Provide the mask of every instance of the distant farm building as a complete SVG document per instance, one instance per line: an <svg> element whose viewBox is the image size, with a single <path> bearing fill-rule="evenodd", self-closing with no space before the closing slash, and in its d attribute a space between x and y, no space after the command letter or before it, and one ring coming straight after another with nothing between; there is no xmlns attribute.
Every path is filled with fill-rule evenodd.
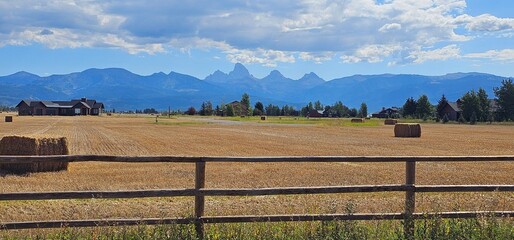
<svg viewBox="0 0 514 240"><path fill-rule="evenodd" d="M396 107L387 108L383 107L381 111L372 114L373 119L374 118L394 118L398 116L399 114L399 109Z"/></svg>
<svg viewBox="0 0 514 240"><path fill-rule="evenodd" d="M445 105L441 111L441 116L442 116L446 115L450 121L457 121L462 113L462 111L460 107L460 99L456 101L458 102L449 102Z"/></svg>
<svg viewBox="0 0 514 240"><path fill-rule="evenodd" d="M23 116L31 115L35 115L39 116L46 115L72 116L77 115L99 115L103 112L104 108L104 104L91 99L81 98L82 99L67 101L43 101L23 100L16 106L18 109L18 115Z"/></svg>
<svg viewBox="0 0 514 240"><path fill-rule="evenodd" d="M307 116L307 117L314 118L318 118L323 117L323 111L319 110L318 110L312 109L314 110L310 110Z"/></svg>
<svg viewBox="0 0 514 240"><path fill-rule="evenodd" d="M246 115L247 111L247 107L245 105L238 101L234 101L226 105L231 105L231 106L234 111L234 115L238 116L239 115L241 116Z"/></svg>
<svg viewBox="0 0 514 240"><path fill-rule="evenodd" d="M448 102L443 108L441 112L441 116L447 115L449 121L457 121L460 117L462 113L461 104L462 103L460 99L459 99L455 102ZM495 99L489 99L489 109L490 113L494 113L498 111L498 107L497 103Z"/></svg>

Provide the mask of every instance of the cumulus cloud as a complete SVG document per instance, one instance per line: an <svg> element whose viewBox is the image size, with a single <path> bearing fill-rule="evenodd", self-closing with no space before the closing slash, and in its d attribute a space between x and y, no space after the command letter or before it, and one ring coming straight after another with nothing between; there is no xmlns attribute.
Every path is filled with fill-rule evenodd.
<svg viewBox="0 0 514 240"><path fill-rule="evenodd" d="M334 53L330 52L313 53L307 52L302 52L300 53L299 54L299 58L305 61L311 61L317 64L320 64L324 62L328 61L332 59L334 55Z"/></svg>
<svg viewBox="0 0 514 240"><path fill-rule="evenodd" d="M487 14L474 17L465 14L466 0L390 0L386 1L364 0L282 0L243 1L235 0L216 1L206 0L191 1L129 0L120 1L114 0L51 0L47 1L29 0L12 1L0 1L0 46L39 43L51 48L68 47L102 47L123 49L132 54L144 53L151 54L173 50L187 51L194 48L214 48L222 51L230 61L274 66L281 62L293 62L297 59L319 63L338 57L344 62L379 62L391 57L400 62L421 62L429 60L444 60L443 53L460 54L456 45L450 45L441 49L427 50L438 44L451 44L472 39L477 31L497 32L508 37L514 27L512 18L500 18Z"/></svg>
<svg viewBox="0 0 514 240"><path fill-rule="evenodd" d="M471 31L484 31L491 32L507 30L514 30L514 18L499 18L489 14L484 14L476 17L472 17L468 15L462 15L456 18L455 22L465 25L465 28Z"/></svg>
<svg viewBox="0 0 514 240"><path fill-rule="evenodd" d="M498 61L507 61L511 62L514 61L514 49L504 49L502 50L490 50L485 52L479 53L474 53L466 54L465 57L470 58L480 59L484 59Z"/></svg>
<svg viewBox="0 0 514 240"><path fill-rule="evenodd" d="M458 46L456 45L449 45L442 48L432 50L428 50L424 51L422 50L412 51L408 57L406 58L411 59L412 59L414 63L422 63L426 61L435 60L445 60L459 58L460 56L460 50Z"/></svg>
<svg viewBox="0 0 514 240"><path fill-rule="evenodd" d="M357 49L352 55L344 55L340 58L346 63L354 63L363 62L375 63L383 61L384 58L389 56L395 52L399 51L403 48L398 45L370 45Z"/></svg>

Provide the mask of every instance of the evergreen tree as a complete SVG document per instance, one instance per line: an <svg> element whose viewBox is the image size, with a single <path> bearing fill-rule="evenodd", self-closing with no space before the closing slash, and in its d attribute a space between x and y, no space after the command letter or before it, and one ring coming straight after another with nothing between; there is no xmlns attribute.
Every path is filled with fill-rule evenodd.
<svg viewBox="0 0 514 240"><path fill-rule="evenodd" d="M233 106L231 104L227 104L229 105L226 105L226 116L234 116L235 113L234 112Z"/></svg>
<svg viewBox="0 0 514 240"><path fill-rule="evenodd" d="M479 88L477 95L479 100L479 106L478 119L476 120L483 122L487 121L490 111L490 107L487 93L486 92L483 88Z"/></svg>
<svg viewBox="0 0 514 240"><path fill-rule="evenodd" d="M320 101L319 100L315 102L314 105L314 109L317 110L323 110L324 108Z"/></svg>
<svg viewBox="0 0 514 240"><path fill-rule="evenodd" d="M211 116L213 114L212 103L209 101L207 101L202 103L201 108L199 112L200 115L205 116Z"/></svg>
<svg viewBox="0 0 514 240"><path fill-rule="evenodd" d="M502 81L502 86L494 88L494 92L497 98L498 110L498 114L501 120L514 120L514 85L511 79L507 79Z"/></svg>
<svg viewBox="0 0 514 240"><path fill-rule="evenodd" d="M264 107L262 102L258 101L258 103L257 101L254 107L254 109L258 109L260 112L264 113Z"/></svg>
<svg viewBox="0 0 514 240"><path fill-rule="evenodd" d="M246 110L246 112L242 112L239 114L249 116L253 113L252 112L250 100L250 96L246 93L245 92L242 96L241 101L241 105L245 107L242 108Z"/></svg>
<svg viewBox="0 0 514 240"><path fill-rule="evenodd" d="M463 114L460 114L460 115L457 121L460 123L465 123L466 121L463 116Z"/></svg>
<svg viewBox="0 0 514 240"><path fill-rule="evenodd" d="M348 113L349 115L349 117L356 117L358 113L357 109L355 108L350 108Z"/></svg>
<svg viewBox="0 0 514 240"><path fill-rule="evenodd" d="M414 117L415 113L416 115L417 102L411 97L412 98L408 98L402 108L402 113L403 117Z"/></svg>
<svg viewBox="0 0 514 240"><path fill-rule="evenodd" d="M471 125L472 123L472 125L476 124L477 120L477 116L476 112L473 112L470 117L470 121L469 121Z"/></svg>
<svg viewBox="0 0 514 240"><path fill-rule="evenodd" d="M445 114L443 112L444 108L448 103L448 102L444 94L443 94L441 98L438 102L437 109L436 108L437 113L437 117L438 119L442 119L443 118Z"/></svg>
<svg viewBox="0 0 514 240"><path fill-rule="evenodd" d="M367 111L367 107L366 103L362 103L358 113L359 117L364 118L362 117L367 117L368 113Z"/></svg>
<svg viewBox="0 0 514 240"><path fill-rule="evenodd" d="M466 121L470 121L471 115L474 113L480 112L480 102L479 98L477 94L474 90L472 90L468 92L462 97L461 98L461 103L460 107L462 110L462 114L461 114Z"/></svg>
<svg viewBox="0 0 514 240"><path fill-rule="evenodd" d="M425 95L421 95L417 101L416 108L416 114L418 117L419 118L425 120L431 115L432 115L432 106L427 96Z"/></svg>

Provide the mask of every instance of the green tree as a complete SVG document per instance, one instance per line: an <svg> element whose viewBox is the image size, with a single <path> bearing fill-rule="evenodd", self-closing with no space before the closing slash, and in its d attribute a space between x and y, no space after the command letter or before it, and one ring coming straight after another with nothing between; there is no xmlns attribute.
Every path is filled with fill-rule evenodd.
<svg viewBox="0 0 514 240"><path fill-rule="evenodd" d="M242 115L250 116L252 113L251 105L250 100L250 96L246 93L245 92L242 96L241 101L241 105L245 107L242 108L246 108L246 112L241 112L241 116Z"/></svg>
<svg viewBox="0 0 514 240"><path fill-rule="evenodd" d="M367 117L368 114L367 107L366 103L362 103L359 110L358 115L359 117L364 118L362 117Z"/></svg>
<svg viewBox="0 0 514 240"><path fill-rule="evenodd" d="M314 109L317 110L324 110L324 108L320 101L319 100L315 102L314 105Z"/></svg>
<svg viewBox="0 0 514 240"><path fill-rule="evenodd" d="M470 121L469 121L471 125L472 123L472 125L476 124L477 120L477 116L476 112L473 112L470 117Z"/></svg>
<svg viewBox="0 0 514 240"><path fill-rule="evenodd" d="M213 110L212 103L209 101L207 101L202 103L201 108L199 112L200 115L205 116L209 116L213 115Z"/></svg>
<svg viewBox="0 0 514 240"><path fill-rule="evenodd" d="M350 117L356 117L358 113L357 109L355 108L351 108L351 110L350 108L348 112L349 116Z"/></svg>
<svg viewBox="0 0 514 240"><path fill-rule="evenodd" d="M511 79L507 79L502 81L502 86L493 89L495 94L497 98L498 110L498 114L501 120L514 120L514 85Z"/></svg>
<svg viewBox="0 0 514 240"><path fill-rule="evenodd" d="M402 113L403 117L414 117L414 116L416 113L417 106L417 102L411 97L412 98L408 98L402 108Z"/></svg>
<svg viewBox="0 0 514 240"><path fill-rule="evenodd" d="M425 95L421 95L417 101L416 108L416 115L421 119L427 119L431 114L432 116L432 106L427 96Z"/></svg>
<svg viewBox="0 0 514 240"><path fill-rule="evenodd" d="M255 116L263 115L264 113L264 107L262 103L260 102L258 102L254 105L253 114Z"/></svg>
<svg viewBox="0 0 514 240"><path fill-rule="evenodd" d="M348 111L349 111L348 107L344 105L341 101L338 101L332 106L331 111L333 112L333 116L336 117L344 117L348 116Z"/></svg>
<svg viewBox="0 0 514 240"><path fill-rule="evenodd" d="M483 88L479 88L477 95L479 100L479 106L478 119L476 120L483 122L487 121L489 116L490 111L490 107L487 93L486 92Z"/></svg>
<svg viewBox="0 0 514 240"><path fill-rule="evenodd" d="M445 107L448 103L448 102L444 94L443 94L441 98L438 102L437 108L436 109L437 113L437 117L438 119L442 119L444 117L445 113L443 113L443 111Z"/></svg>
<svg viewBox="0 0 514 240"><path fill-rule="evenodd" d="M227 104L229 105L226 105L226 116L234 116L235 113L234 112L233 106L231 104Z"/></svg>
<svg viewBox="0 0 514 240"><path fill-rule="evenodd" d="M461 98L461 103L460 107L462 110L462 114L463 118L467 121L471 121L469 120L474 112L476 116L478 111L479 113L480 111L480 102L479 98L477 94L473 89L465 94Z"/></svg>

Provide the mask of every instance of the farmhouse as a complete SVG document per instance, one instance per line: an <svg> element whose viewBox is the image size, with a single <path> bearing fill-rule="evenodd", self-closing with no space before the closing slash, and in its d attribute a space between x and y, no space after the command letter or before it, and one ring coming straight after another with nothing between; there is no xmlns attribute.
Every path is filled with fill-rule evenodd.
<svg viewBox="0 0 514 240"><path fill-rule="evenodd" d="M443 108L441 112L441 116L447 115L448 119L451 121L457 121L462 113L462 109L460 108L461 104L461 100L459 99L455 102L448 102ZM488 99L489 105L489 109L490 113L494 113L498 111L498 107L497 103L495 99Z"/></svg>
<svg viewBox="0 0 514 240"><path fill-rule="evenodd" d="M314 118L318 118L323 117L323 111L319 110L318 110L312 109L314 110L310 110L307 116L307 117Z"/></svg>
<svg viewBox="0 0 514 240"><path fill-rule="evenodd" d="M43 101L23 100L16 106L18 109L18 116L37 115L58 115L62 116L85 115L99 115L103 112L104 108L104 104L95 100L84 98L68 101Z"/></svg>
<svg viewBox="0 0 514 240"><path fill-rule="evenodd" d="M442 116L446 115L450 121L457 121L462 113L462 111L460 107L461 102L459 98L457 101L458 102L448 102L443 108L440 114Z"/></svg>
<svg viewBox="0 0 514 240"><path fill-rule="evenodd" d="M231 106L234 111L234 115L247 115L245 114L247 111L247 107L245 105L238 101L234 101L226 105L231 105Z"/></svg>
<svg viewBox="0 0 514 240"><path fill-rule="evenodd" d="M374 118L392 118L398 115L399 113L399 109L396 107L387 108L387 110L384 106L381 111L372 114L373 119Z"/></svg>

